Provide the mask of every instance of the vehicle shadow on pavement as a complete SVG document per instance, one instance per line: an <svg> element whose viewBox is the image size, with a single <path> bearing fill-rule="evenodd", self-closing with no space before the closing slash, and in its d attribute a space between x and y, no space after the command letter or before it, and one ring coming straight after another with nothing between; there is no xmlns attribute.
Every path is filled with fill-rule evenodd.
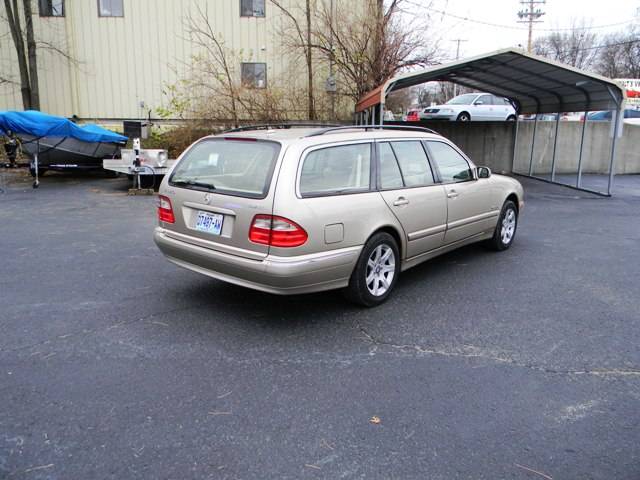
<svg viewBox="0 0 640 480"><path fill-rule="evenodd" d="M230 317L248 325L287 330L307 327L310 323L325 322L355 316L370 319L392 315L409 300L414 308L428 307L434 294L433 285L448 277L453 265L472 265L480 269L494 253L479 245L470 245L435 258L402 273L391 297L387 302L377 308L369 309L355 305L347 300L340 290L335 290L302 295L280 296L254 290L204 277L199 281L175 287L174 293L187 302L205 310L218 312L215 318L220 318L226 322Z"/></svg>
<svg viewBox="0 0 640 480"><path fill-rule="evenodd" d="M199 305L204 310L215 311L221 314L215 317L227 321L231 318L248 325L261 326L268 325L272 328L294 329L302 326L316 319L329 320L344 315L345 309L358 311L358 307L351 304L343 297L340 291L331 291L308 294L285 296L274 295L203 277L201 282L182 287L179 293L182 298L195 305Z"/></svg>

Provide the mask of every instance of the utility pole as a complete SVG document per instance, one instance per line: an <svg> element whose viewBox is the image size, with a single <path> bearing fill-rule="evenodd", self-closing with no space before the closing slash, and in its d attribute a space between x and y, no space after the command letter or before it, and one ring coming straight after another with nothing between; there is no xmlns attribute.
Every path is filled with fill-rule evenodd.
<svg viewBox="0 0 640 480"><path fill-rule="evenodd" d="M460 57L460 46L461 42L465 42L469 40L465 39L457 38L459 39L454 39L450 41L455 42L457 43L456 52L456 59L457 61ZM454 83L453 96L457 96L457 84Z"/></svg>
<svg viewBox="0 0 640 480"><path fill-rule="evenodd" d="M546 0L520 0L520 3L526 7L518 12L518 16L521 20L517 23L528 23L528 43L527 52L532 53L532 45L533 23L542 23L542 20L538 20L546 13L539 8L535 9L536 5L541 5L546 3Z"/></svg>
<svg viewBox="0 0 640 480"><path fill-rule="evenodd" d="M329 77L326 83L326 89L330 97L330 120L335 122L336 116L336 99L337 87L334 69L334 57L335 53L334 48L334 0L330 0L330 45L331 51L329 59Z"/></svg>

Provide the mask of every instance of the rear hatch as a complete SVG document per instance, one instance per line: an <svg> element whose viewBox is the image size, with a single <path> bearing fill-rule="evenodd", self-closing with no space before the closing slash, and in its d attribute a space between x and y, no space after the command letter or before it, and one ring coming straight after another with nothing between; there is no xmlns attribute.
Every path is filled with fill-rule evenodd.
<svg viewBox="0 0 640 480"><path fill-rule="evenodd" d="M249 231L255 215L272 213L274 190L271 186L281 146L278 142L239 137L210 137L202 140L191 147L175 167L168 181L168 186L160 192L170 199L175 218L174 223L161 222L168 236L206 248L257 260L267 257L269 246L249 241Z"/></svg>

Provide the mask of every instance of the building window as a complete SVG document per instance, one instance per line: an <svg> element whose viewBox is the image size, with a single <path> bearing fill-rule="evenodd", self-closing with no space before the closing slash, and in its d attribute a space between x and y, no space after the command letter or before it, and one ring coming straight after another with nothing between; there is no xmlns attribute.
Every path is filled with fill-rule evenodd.
<svg viewBox="0 0 640 480"><path fill-rule="evenodd" d="M42 17L64 17L64 0L39 0L39 15Z"/></svg>
<svg viewBox="0 0 640 480"><path fill-rule="evenodd" d="M241 63L241 74L242 86L250 88L266 88L267 84L266 71L266 63Z"/></svg>
<svg viewBox="0 0 640 480"><path fill-rule="evenodd" d="M123 17L124 15L123 0L98 0L98 13L100 17Z"/></svg>
<svg viewBox="0 0 640 480"><path fill-rule="evenodd" d="M265 17L265 0L240 0L241 16L246 17Z"/></svg>

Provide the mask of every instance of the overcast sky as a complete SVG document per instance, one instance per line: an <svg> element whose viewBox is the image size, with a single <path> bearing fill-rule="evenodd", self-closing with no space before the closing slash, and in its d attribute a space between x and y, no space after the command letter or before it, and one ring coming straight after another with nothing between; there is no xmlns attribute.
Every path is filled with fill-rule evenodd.
<svg viewBox="0 0 640 480"><path fill-rule="evenodd" d="M451 59L455 58L456 43L450 40L459 38L468 40L460 44L460 57L475 55L506 47L521 45L527 47L527 25L518 23L517 11L525 7L517 0L410 0L416 4L433 5L428 11L432 19L431 24L436 25L435 36L441 38L441 48L450 52ZM621 24L615 26L593 29L599 33L607 33L626 28L634 22L640 25L640 0L547 0L546 4L537 6L547 13L542 17L543 23L534 24L534 37L550 33L542 29L563 28L571 27L572 20L585 20L587 25L598 26L613 24ZM466 21L456 17L467 18L472 21ZM438 13L434 10L439 10L448 14ZM481 22L495 25L488 25Z"/></svg>

